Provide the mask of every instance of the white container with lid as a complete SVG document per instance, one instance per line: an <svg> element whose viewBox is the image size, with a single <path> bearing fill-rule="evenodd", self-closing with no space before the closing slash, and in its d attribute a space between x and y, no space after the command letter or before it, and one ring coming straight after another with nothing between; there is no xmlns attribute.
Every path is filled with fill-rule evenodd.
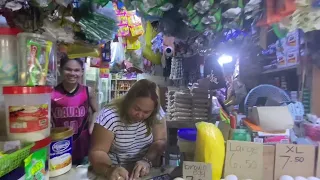
<svg viewBox="0 0 320 180"><path fill-rule="evenodd" d="M18 30L20 29L12 28L0 27L0 84L3 85L13 85L18 83L17 58L18 60L17 53L17 34L22 31Z"/></svg>
<svg viewBox="0 0 320 180"><path fill-rule="evenodd" d="M52 87L48 86L29 87L23 86L8 86L3 88L3 92L5 103L6 125L8 138L11 140L20 140L24 142L32 142L39 141L50 136L51 95Z"/></svg>

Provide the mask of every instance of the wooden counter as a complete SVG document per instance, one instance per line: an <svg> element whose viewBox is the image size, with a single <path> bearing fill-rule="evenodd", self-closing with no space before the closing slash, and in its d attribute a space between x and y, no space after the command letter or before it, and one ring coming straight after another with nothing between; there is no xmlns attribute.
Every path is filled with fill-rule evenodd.
<svg viewBox="0 0 320 180"><path fill-rule="evenodd" d="M79 167L74 167L67 173L58 177L50 178L50 180L106 180L106 178L97 176L93 173L88 171L88 167L86 166L77 166ZM151 179L154 177L159 176L165 174L170 174L171 177L177 177L181 175L181 171L178 170L178 168L168 167L169 168L165 168L162 172L160 168L152 168L149 175L145 177L140 179L141 180L146 180Z"/></svg>

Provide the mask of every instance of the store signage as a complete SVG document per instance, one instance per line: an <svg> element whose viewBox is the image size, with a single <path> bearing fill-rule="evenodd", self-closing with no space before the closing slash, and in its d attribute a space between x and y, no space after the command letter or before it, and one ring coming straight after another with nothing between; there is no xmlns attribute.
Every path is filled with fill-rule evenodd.
<svg viewBox="0 0 320 180"><path fill-rule="evenodd" d="M225 163L224 176L225 177L232 174L237 176L240 179L245 179L262 180L263 178L263 144L259 143L255 143L240 141L236 141L228 140L227 143Z"/></svg>
<svg viewBox="0 0 320 180"><path fill-rule="evenodd" d="M188 180L212 180L212 168L211 164L200 162L183 161L183 179Z"/></svg>
<svg viewBox="0 0 320 180"><path fill-rule="evenodd" d="M275 166L274 179L279 179L282 175L297 176L307 177L314 176L314 172L315 168L314 169L315 161L315 146L311 145L306 145L284 144L277 144L276 147L275 162Z"/></svg>

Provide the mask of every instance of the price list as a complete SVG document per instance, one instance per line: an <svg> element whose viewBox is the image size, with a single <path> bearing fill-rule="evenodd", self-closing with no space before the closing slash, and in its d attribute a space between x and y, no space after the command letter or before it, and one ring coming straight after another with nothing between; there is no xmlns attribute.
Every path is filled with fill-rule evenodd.
<svg viewBox="0 0 320 180"><path fill-rule="evenodd" d="M314 172L315 156L315 147L311 145L305 145L285 144L277 144L276 147L275 164L275 168L274 179L278 179L283 175L289 175L294 177L297 176L301 176L306 177L313 176Z"/></svg>
<svg viewBox="0 0 320 180"><path fill-rule="evenodd" d="M224 176L230 175L232 174L236 175L239 179L247 179L262 180L263 178L263 145L259 143L244 142L238 141L227 141L227 148L225 162L225 167Z"/></svg>

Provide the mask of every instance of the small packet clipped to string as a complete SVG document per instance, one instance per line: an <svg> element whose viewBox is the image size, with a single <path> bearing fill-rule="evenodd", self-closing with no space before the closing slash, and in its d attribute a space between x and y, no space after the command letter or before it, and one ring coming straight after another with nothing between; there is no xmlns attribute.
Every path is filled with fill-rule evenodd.
<svg viewBox="0 0 320 180"><path fill-rule="evenodd" d="M127 44L126 49L129 50L137 50L141 48L141 44L138 37L136 36L134 37L127 37L126 40Z"/></svg>
<svg viewBox="0 0 320 180"><path fill-rule="evenodd" d="M121 26L128 25L128 19L125 11L116 10L116 14L118 22L118 25Z"/></svg>
<svg viewBox="0 0 320 180"><path fill-rule="evenodd" d="M120 37L126 37L130 35L130 31L128 26L126 25L122 25L121 27L120 25L118 31L117 36Z"/></svg>
<svg viewBox="0 0 320 180"><path fill-rule="evenodd" d="M198 2L193 6L195 7L193 7L195 11L196 11L200 14L204 14L210 9L210 5L209 1L203 0L202 0Z"/></svg>
<svg viewBox="0 0 320 180"><path fill-rule="evenodd" d="M128 11L127 14L128 24L131 34L131 36L138 36L143 35L144 31L143 27L142 26L142 22L140 17L136 16L135 11Z"/></svg>

